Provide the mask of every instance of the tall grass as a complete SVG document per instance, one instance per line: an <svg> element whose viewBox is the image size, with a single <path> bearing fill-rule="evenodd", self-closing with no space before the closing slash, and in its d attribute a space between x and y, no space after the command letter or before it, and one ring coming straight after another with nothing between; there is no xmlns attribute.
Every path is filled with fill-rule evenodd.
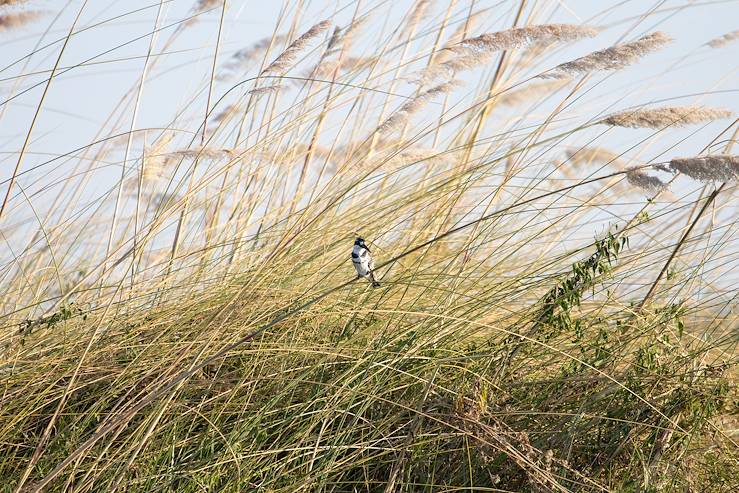
<svg viewBox="0 0 739 493"><path fill-rule="evenodd" d="M237 47L227 35L238 4L200 0L181 13L158 2L143 9L147 20L134 76L88 144L47 155L35 150L37 120L53 110L44 101L63 75L96 63L95 56L71 67L64 54L91 22L104 33L114 19L86 21L86 5L67 6L77 17L50 46L41 37L35 50L5 67L4 111L33 94L32 118L2 175L0 225L5 249L0 259L0 491L579 491L734 491L739 485L737 436L736 189L739 165L733 146L739 131L733 110L705 103L717 88L685 86L683 94L663 101L630 90L674 80L679 66L697 56L710 57L737 37L712 32L704 44L674 57L666 70L644 76L639 72L680 34L660 32L661 9L614 21L609 5L590 23L554 23L563 11L554 3L414 2L390 6L384 2L350 2L345 9L315 13L301 2L285 1L271 36ZM178 69L167 61L200 30L208 31L206 70L193 58L185 65L192 87L174 77L168 89L183 99L170 111L155 82ZM380 289L355 276L349 257L355 235L366 237L376 258ZM0 3L0 34L38 18L21 1ZM144 126L151 104L161 124ZM54 70L33 70L39 57Z"/></svg>

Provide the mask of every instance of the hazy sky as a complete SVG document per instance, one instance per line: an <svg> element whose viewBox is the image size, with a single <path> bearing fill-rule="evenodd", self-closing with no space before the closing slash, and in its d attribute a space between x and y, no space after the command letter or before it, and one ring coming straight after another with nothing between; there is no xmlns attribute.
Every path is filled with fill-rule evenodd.
<svg viewBox="0 0 739 493"><path fill-rule="evenodd" d="M38 20L21 28L0 32L4 38L0 82L3 103L0 124L0 181L9 177L48 77L59 53L63 39L79 15L74 30L34 128L28 152L20 166L23 172L53 157L91 143L104 127L103 136L115 133L106 119L122 98L139 80L160 5L157 1L104 0L64 1L31 1L28 7L44 11ZM652 30L662 30L676 39L672 45L629 69L608 76L582 96L583 120L601 112L665 100L672 104L706 104L730 108L739 114L738 82L739 42L716 50L705 47L706 41L739 28L739 1L597 1L589 0L559 1L527 2L536 12L535 22L587 23L603 29L598 37L554 52L550 65L608 46L622 39L630 40ZM161 3L160 29L154 42L152 64L142 96L136 128L167 127L184 107L191 118L205 113L205 94L221 12L218 6L200 14L174 37L182 20L193 15L194 0L171 0ZM298 32L325 18L345 26L357 8L356 0L295 2L228 0L218 64L219 75L232 53L276 31L285 33L295 16L296 4L301 3ZM400 23L412 1L359 0L359 13L371 13L371 29L389 30ZM510 27L518 1L475 1L475 11L483 11L473 34ZM675 141L674 152L696 153L718 127L708 129L671 132L669 138ZM432 0L432 12L422 23L419 36L439 23L449 3ZM18 184L33 187L36 179L52 172L48 165L23 175ZM460 22L473 0L457 0L451 21ZM218 81L214 88L214 101L221 97L238 79ZM119 172L112 165L109 172L95 178L114 183ZM61 178L75 163L67 161L52 168ZM121 132L129 127L131 113L129 109L117 127ZM361 56L363 48L372 51L376 47L358 44L355 55ZM474 80L487 74L482 70L469 76ZM413 88L400 86L397 91L412 93ZM616 107L604 107L604 102L618 102ZM379 33L369 33L375 44ZM460 92L462 101L470 93ZM198 126L190 121L190 132Z"/></svg>

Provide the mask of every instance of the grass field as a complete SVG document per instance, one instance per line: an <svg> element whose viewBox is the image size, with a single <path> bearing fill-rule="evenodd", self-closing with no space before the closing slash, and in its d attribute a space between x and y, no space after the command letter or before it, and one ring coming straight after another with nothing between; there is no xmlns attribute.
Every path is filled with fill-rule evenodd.
<svg viewBox="0 0 739 493"><path fill-rule="evenodd" d="M309 492L733 492L739 490L737 177L736 67L727 65L720 81L682 78L695 63L711 64L737 46L738 32L711 32L689 51L670 51L682 33L660 30L669 19L701 15L700 6L661 4L602 2L595 17L575 20L565 2L507 1L318 2L284 1L268 37L239 46L232 40L240 2L213 0L123 5L89 19L86 1L44 8L21 0L0 0L0 36L33 38L32 49L1 64L3 159L0 180L0 492L60 491ZM356 235L366 238L375 258L379 288L356 276L349 255ZM88 42L78 62L70 55L92 31L118 36L124 26L120 47ZM86 84L95 84L108 103L87 124ZM58 117L69 144L48 147L43 122ZM80 98L79 110L66 114L53 98ZM103 73L118 63L135 70Z"/></svg>

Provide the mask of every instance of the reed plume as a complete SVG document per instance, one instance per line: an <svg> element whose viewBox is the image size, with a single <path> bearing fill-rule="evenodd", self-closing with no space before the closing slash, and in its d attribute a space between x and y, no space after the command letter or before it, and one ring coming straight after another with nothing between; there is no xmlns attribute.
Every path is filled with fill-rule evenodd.
<svg viewBox="0 0 739 493"><path fill-rule="evenodd" d="M318 64L311 70L306 71L305 76L310 79L323 80L327 79L333 75L338 70L342 72L350 72L359 68L370 64L375 60L374 58L352 57L344 57L339 60L325 60ZM300 83L303 81L296 81L296 83Z"/></svg>
<svg viewBox="0 0 739 493"><path fill-rule="evenodd" d="M242 64L254 61L266 51L271 46L284 42L288 37L282 33L274 36L266 37L254 43L247 48L243 48L235 52L231 57L231 62L233 65Z"/></svg>
<svg viewBox="0 0 739 493"><path fill-rule="evenodd" d="M429 102L434 98L438 96L449 92L460 85L460 81L453 81L441 84L421 93L401 106L398 110L389 117L377 128L377 132L382 133L389 133L396 130L407 122L410 117L422 109Z"/></svg>
<svg viewBox="0 0 739 493"><path fill-rule="evenodd" d="M453 163L460 152L421 146L409 146L406 141L395 138L384 138L380 137L374 145L375 155L373 155L371 163L387 171L399 169L408 165L424 163L437 166ZM370 141L365 140L361 142L355 142L337 149L337 154L348 154L352 151L357 154L367 154L372 146Z"/></svg>
<svg viewBox="0 0 739 493"><path fill-rule="evenodd" d="M325 20L316 24L294 41L268 66L262 71L260 75L271 73L283 73L288 70L295 61L299 53L307 46L310 41L319 36L329 28L331 24L329 21Z"/></svg>
<svg viewBox="0 0 739 493"><path fill-rule="evenodd" d="M450 35L441 49L433 54L432 65L437 65L447 61L455 55L450 49L456 45L464 39L467 31L468 32L473 29L475 25L481 16L482 12L478 11L473 13L467 17L464 21L460 22L454 32Z"/></svg>
<svg viewBox="0 0 739 493"><path fill-rule="evenodd" d="M593 162L600 162L610 164L617 164L621 161L618 155L607 149L600 147L582 147L584 148L572 149L565 151L567 157L567 161L571 166L576 168L583 164L589 164Z"/></svg>
<svg viewBox="0 0 739 493"><path fill-rule="evenodd" d="M215 7L215 6L223 3L222 0L198 0L194 6L193 11L197 13L203 12L210 9Z"/></svg>
<svg viewBox="0 0 739 493"><path fill-rule="evenodd" d="M466 39L448 49L460 55L471 55L476 54L487 55L494 52L522 47L532 43L545 40L566 42L594 36L599 32L592 27L567 24L546 24L519 28L514 28L498 32L486 33L476 37Z"/></svg>
<svg viewBox="0 0 739 493"><path fill-rule="evenodd" d="M270 94L275 93L282 89L285 86L278 84L273 84L275 85L270 85L253 89L246 92L249 94L255 95Z"/></svg>
<svg viewBox="0 0 739 493"><path fill-rule="evenodd" d="M364 16L357 19L345 28L341 28L336 26L332 35L328 42L325 52L321 59L324 59L333 55L343 50L345 51L350 48L356 39L356 37L368 20L370 16Z"/></svg>
<svg viewBox="0 0 739 493"><path fill-rule="evenodd" d="M650 109L629 110L613 114L597 122L602 124L619 127L660 129L669 126L682 126L707 122L732 117L732 112L728 110L698 106L684 106L680 107L661 107Z"/></svg>
<svg viewBox="0 0 739 493"><path fill-rule="evenodd" d="M240 109L240 104L230 104L212 118L214 122L219 122L223 121Z"/></svg>
<svg viewBox="0 0 739 493"><path fill-rule="evenodd" d="M648 192L656 192L665 188L666 184L656 177L647 174L639 168L629 168L626 173L626 177L629 183L634 186Z"/></svg>
<svg viewBox="0 0 739 493"><path fill-rule="evenodd" d="M722 155L713 155L701 157L677 158L670 161L669 168L675 172L680 172L696 180L703 182L710 182L719 181L724 182L734 180L739 178L739 156L724 154Z"/></svg>
<svg viewBox="0 0 739 493"><path fill-rule="evenodd" d="M401 37L414 30L416 26L426 18L431 4L430 0L417 0L414 5L400 34Z"/></svg>
<svg viewBox="0 0 739 493"><path fill-rule="evenodd" d="M433 148L413 147L392 154L386 158L379 158L383 163L383 168L398 169L410 165L424 163L435 166L447 165L454 162L455 154L445 151L441 151Z"/></svg>
<svg viewBox="0 0 739 493"><path fill-rule="evenodd" d="M503 93L498 100L498 105L503 106L513 106L527 102L532 103L537 101L543 96L548 96L561 89L570 83L572 79L556 79L530 84L520 89Z"/></svg>
<svg viewBox="0 0 739 493"><path fill-rule="evenodd" d="M713 39L707 42L706 45L712 48L719 48L729 44L739 39L739 30L735 30Z"/></svg>
<svg viewBox="0 0 739 493"><path fill-rule="evenodd" d="M483 15L483 12L479 11L470 14L464 21L460 22L456 30L449 37L446 42L445 48L448 48L461 41L465 38L465 33L473 29Z"/></svg>
<svg viewBox="0 0 739 493"><path fill-rule="evenodd" d="M141 179L144 184L154 182L166 176L168 165L174 160L175 156L167 151L175 135L173 132L167 132L158 139L151 145L144 148L141 173L142 173ZM126 190L131 191L138 189L139 183L139 177L135 174L124 182L123 186Z"/></svg>
<svg viewBox="0 0 739 493"><path fill-rule="evenodd" d="M174 151L164 156L170 158L199 159L203 158L208 159L230 159L238 155L238 154L235 150L227 148L220 148L199 147L192 149L185 149Z"/></svg>
<svg viewBox="0 0 739 493"><path fill-rule="evenodd" d="M417 81L422 84L444 78L448 79L453 77L455 73L477 67L489 62L493 55L499 51L522 47L538 41L558 41L567 42L597 35L597 30L588 26L582 26L567 24L547 24L520 28L515 28L497 32L483 34L472 38L465 39L454 45L444 48L440 53L445 56L436 57L438 61L416 75Z"/></svg>
<svg viewBox="0 0 739 493"><path fill-rule="evenodd" d="M351 70L360 59L363 63L364 59L353 58L345 56L332 57L343 52L345 54L351 47L362 27L366 22L369 17L365 16L356 20L344 29L336 27L328 43L326 50L317 63L310 69L304 72L305 77L309 79L318 80L328 79L341 70ZM299 86L303 81L296 80L292 82Z"/></svg>
<svg viewBox="0 0 739 493"><path fill-rule="evenodd" d="M12 12L0 13L0 32L15 29L24 26L24 25L34 21L46 13L42 11L21 11L17 12Z"/></svg>
<svg viewBox="0 0 739 493"><path fill-rule="evenodd" d="M543 78L562 78L570 74L580 74L595 71L617 70L632 64L648 54L661 48L672 40L667 34L658 31L644 36L633 42L616 45L606 49L597 51L571 61L559 65L539 76Z"/></svg>

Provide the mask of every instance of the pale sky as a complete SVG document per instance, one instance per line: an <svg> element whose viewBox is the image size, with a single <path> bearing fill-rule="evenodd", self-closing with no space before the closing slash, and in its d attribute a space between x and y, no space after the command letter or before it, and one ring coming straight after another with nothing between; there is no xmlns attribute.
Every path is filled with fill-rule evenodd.
<svg viewBox="0 0 739 493"><path fill-rule="evenodd" d="M93 141L120 99L139 80L160 4L153 0L100 0L60 2L33 0L28 7L44 11L42 17L22 28L4 31L0 83L3 104L0 108L0 181L9 178L50 72L56 60L63 40L81 9L74 35L69 42L32 133L32 140L21 165L20 188L34 194L33 204L41 211L51 195L38 190L55 177L61 181L75 164L74 160L57 161L28 173L31 168ZM559 49L552 55L551 66L622 40L632 40L645 33L660 29L676 39L673 44L626 70L606 76L578 100L577 116L585 120L603 112L663 101L667 104L703 104L728 108L739 114L738 42L718 49L706 48L705 42L739 28L739 1L643 1L546 0L535 3L537 23L587 23L603 30L596 38ZM162 3L161 28L153 45L154 62L147 77L135 128L166 128L184 106L189 112L188 132L197 129L194 117L205 113L205 83L209 78L221 7L203 13L169 45L165 45L181 20L191 15L195 0L170 0ZM228 0L218 64L218 74L234 52L272 34L284 7L280 1ZM326 18L345 26L357 7L356 0L316 0L308 2L287 1L278 33L288 30L298 3L306 4L300 15L298 33ZM696 154L724 122L697 129L676 130L646 150L646 154ZM475 10L483 12L473 34L509 28L519 1L474 0ZM371 13L370 29L389 29L399 25L411 1L359 0L359 13ZM109 165L96 175L94 191L113 186L120 176L117 165ZM418 31L433 30L449 3L437 0ZM470 84L457 96L463 104L486 71L479 70L470 75ZM638 132L613 132L612 147L633 142ZM215 101L239 80L217 81L213 91ZM468 10L471 0L457 0L452 19L459 21ZM374 51L377 46L358 43L355 55ZM125 131L130 123L130 110L116 128ZM411 94L414 88L400 85L396 91ZM646 12L654 12L647 20L642 19ZM199 89L201 96L190 102ZM37 54L27 57L38 46Z"/></svg>

